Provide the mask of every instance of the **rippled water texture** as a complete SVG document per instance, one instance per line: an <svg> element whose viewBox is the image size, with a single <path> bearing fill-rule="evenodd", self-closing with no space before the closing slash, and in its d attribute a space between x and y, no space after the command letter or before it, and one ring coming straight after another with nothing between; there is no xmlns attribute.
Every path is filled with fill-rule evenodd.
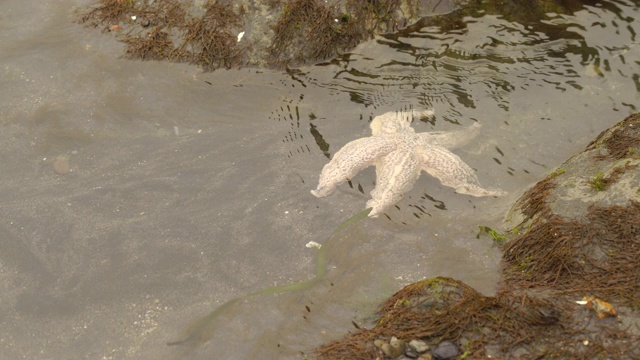
<svg viewBox="0 0 640 360"><path fill-rule="evenodd" d="M319 345L367 323L374 306L409 282L440 275L456 277L488 295L496 289L499 249L486 237L476 238L478 224L500 228L501 219L516 196L586 146L593 137L637 109L640 90L639 4L624 0L592 2L565 14L547 13L541 21L488 10L466 10L427 19L401 33L379 37L340 57L322 64L288 71L244 70L203 73L193 66L120 60L121 46L111 36L74 24L76 8L88 5L88 1L0 2L0 60L2 64L0 126L0 312L0 354L13 359L297 358ZM318 199L309 194L328 158L347 142L370 134L369 121L378 114L410 107L435 109L437 117L415 121L416 132L458 130L477 121L483 125L479 137L454 152L475 169L482 184L511 192L506 198L475 198L459 195L424 174L404 200L380 219L364 219L332 237L333 229L363 209L376 180L374 170L368 168L330 197ZM310 241L329 243L327 276L316 285L303 291L243 298L247 294L264 288L312 279L317 249L304 246ZM206 317L222 304L240 297L214 316ZM165 344L191 336L185 345Z"/></svg>

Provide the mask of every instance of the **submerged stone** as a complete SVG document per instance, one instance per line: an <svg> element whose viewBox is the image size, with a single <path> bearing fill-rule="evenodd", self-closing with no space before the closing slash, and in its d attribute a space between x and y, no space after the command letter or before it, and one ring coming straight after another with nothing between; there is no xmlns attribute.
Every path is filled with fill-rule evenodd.
<svg viewBox="0 0 640 360"><path fill-rule="evenodd" d="M441 360L447 360L452 359L459 355L460 351L456 345L449 341L443 341L439 345L434 352L434 358Z"/></svg>
<svg viewBox="0 0 640 360"><path fill-rule="evenodd" d="M52 164L53 169L56 174L61 175L65 175L69 173L70 171L70 166L68 158L64 156L59 156L54 159L54 160Z"/></svg>

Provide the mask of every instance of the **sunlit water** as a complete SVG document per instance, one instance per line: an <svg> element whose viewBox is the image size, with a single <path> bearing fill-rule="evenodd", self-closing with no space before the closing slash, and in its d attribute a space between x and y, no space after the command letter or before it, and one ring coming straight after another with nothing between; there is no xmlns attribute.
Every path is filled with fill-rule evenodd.
<svg viewBox="0 0 640 360"><path fill-rule="evenodd" d="M458 27L444 32L428 20L420 30L379 37L334 60L288 72L247 70L206 73L188 65L120 60L121 47L110 36L74 24L74 9L88 2L52 1L29 5L15 0L0 3L0 59L2 63L0 128L0 276L1 300L0 351L7 358L49 359L60 358L295 358L354 329L353 322L367 327L369 315L380 301L410 282L439 275L456 277L488 295L495 291L500 250L486 237L476 238L478 224L500 228L503 215L521 192L587 145L593 137L637 109L640 90L640 48L637 40L639 5L630 1L604 1L567 15L548 13L544 20L521 24L487 13L470 13ZM458 130L477 121L483 124L479 138L455 152L476 170L482 184L511 192L504 198L475 198L455 193L424 173L404 200L378 219L365 219L331 238L328 275L320 284L305 291L241 299L219 315L190 346L165 346L167 342L183 339L193 322L228 301L263 288L311 279L315 271L315 248L304 247L310 240L325 244L336 227L363 208L376 181L373 168L364 171L330 197L318 199L309 194L328 158L347 142L368 135L371 117L409 107L436 109L436 118L414 121L416 131ZM56 175L51 166L58 156L68 160L71 173Z"/></svg>

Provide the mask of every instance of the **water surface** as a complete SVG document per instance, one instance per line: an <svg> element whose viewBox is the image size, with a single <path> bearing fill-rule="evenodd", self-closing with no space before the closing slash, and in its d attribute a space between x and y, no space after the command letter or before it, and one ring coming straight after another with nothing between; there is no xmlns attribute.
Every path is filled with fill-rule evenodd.
<svg viewBox="0 0 640 360"><path fill-rule="evenodd" d="M120 60L121 46L111 36L77 26L74 11L87 1L44 1L34 5L12 0L0 3L0 46L2 106L0 112L0 219L0 287L3 293L0 352L10 358L212 358L295 358L354 329L353 322L366 327L371 311L380 301L410 282L439 275L459 278L487 295L495 291L500 250L487 237L476 238L478 224L500 228L502 217L519 194L587 145L597 134L638 109L639 92L638 3L630 1L603 1L577 8L570 14L547 13L544 19L521 21L489 11L469 12L457 26L444 29L433 19L399 34L381 36L336 59L288 72L250 69L207 73L189 65ZM228 308L192 345L168 347L165 343L183 338L190 325L228 301L267 287L312 279L317 249L305 247L309 241L326 242L335 228L363 208L376 181L373 169L368 168L330 197L318 199L309 194L328 158L349 141L368 135L371 117L407 107L436 109L436 118L414 121L416 131L454 131L478 121L483 125L479 138L455 152L475 169L482 184L510 191L506 198L475 198L457 194L424 174L409 194L383 218L363 220L333 237L326 280L306 291L241 299ZM56 174L52 164L63 157L71 172Z"/></svg>

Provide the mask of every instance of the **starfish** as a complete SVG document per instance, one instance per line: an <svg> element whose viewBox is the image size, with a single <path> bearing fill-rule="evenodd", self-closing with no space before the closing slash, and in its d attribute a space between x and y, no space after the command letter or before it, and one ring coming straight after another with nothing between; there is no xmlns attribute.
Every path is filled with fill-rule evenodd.
<svg viewBox="0 0 640 360"><path fill-rule="evenodd" d="M371 199L366 203L366 208L372 208L369 217L376 217L402 199L403 194L411 190L422 170L441 181L442 185L454 188L457 193L466 194L478 197L485 196L503 196L505 192L499 189L483 188L473 170L458 156L449 151L465 144L479 133L480 124L476 123L466 129L452 132L429 132L417 133L410 125L412 116L433 116L433 110L421 111L412 111L389 112L374 118L371 123L372 136L358 139L348 143L335 154L332 159L323 169L320 175L317 189L310 191L315 197L324 197L330 195L341 184L354 176L363 169L372 165L376 166L376 186L371 192Z"/></svg>

